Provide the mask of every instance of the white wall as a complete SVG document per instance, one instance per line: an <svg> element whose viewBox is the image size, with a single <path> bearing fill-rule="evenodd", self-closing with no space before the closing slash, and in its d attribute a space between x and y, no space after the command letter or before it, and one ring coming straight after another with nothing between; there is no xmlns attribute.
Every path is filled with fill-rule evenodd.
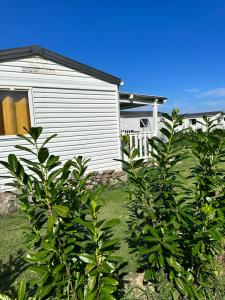
<svg viewBox="0 0 225 300"><path fill-rule="evenodd" d="M22 59L14 61L0 63L0 88L12 87L29 89L30 93L29 101L32 121L32 126L42 126L44 129L44 137L57 133L57 138L50 143L49 147L53 154L61 155L62 159L66 160L78 155L82 155L87 158L91 159L89 166L90 171L96 170L101 171L108 169L121 169L121 164L113 160L120 157L120 148L118 110L118 90L117 86L92 77L39 57L31 57L33 58ZM9 153L15 153L22 156L24 153L13 148L17 144L25 144L14 136L0 136L0 160L6 160ZM5 170L0 165L0 175L5 175ZM0 188L8 180L0 179Z"/></svg>
<svg viewBox="0 0 225 300"><path fill-rule="evenodd" d="M198 117L192 116L194 117L185 117L183 121L183 123L179 128L179 130L183 129L192 128L194 130L203 129L204 131L204 125L201 124L202 123L204 124L205 124L203 117ZM220 114L217 114L213 116L210 116L210 119L214 120L215 124L217 124L217 128L221 128L225 129L225 123L224 118L223 116L218 124L218 122L217 120L220 116ZM192 119L196 119L196 123L194 126L191 121Z"/></svg>
<svg viewBox="0 0 225 300"><path fill-rule="evenodd" d="M136 117L138 116L133 117L129 116L130 117L125 116L121 116L120 121L121 126L121 130L132 130L136 132L153 132L153 117L151 116L145 115L147 116ZM150 124L150 126L148 127L143 127L145 128L140 127L140 120L143 119L148 119ZM160 116L158 116L158 129L159 131L162 126L162 122L161 121L162 117Z"/></svg>

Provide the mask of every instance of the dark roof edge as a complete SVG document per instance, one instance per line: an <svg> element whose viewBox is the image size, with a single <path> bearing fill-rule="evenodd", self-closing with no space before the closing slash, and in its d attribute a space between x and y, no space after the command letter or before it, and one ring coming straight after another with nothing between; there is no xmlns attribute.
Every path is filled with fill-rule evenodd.
<svg viewBox="0 0 225 300"><path fill-rule="evenodd" d="M0 62L9 60L25 58L26 57L38 55L42 57L63 65L96 78L113 84L120 85L121 79L119 78L104 72L97 69L81 63L69 58L47 49L36 45L30 46L0 50Z"/></svg>
<svg viewBox="0 0 225 300"><path fill-rule="evenodd" d="M156 99L154 100L158 99L159 101L163 101L168 99L168 98L164 96L160 96L148 94L144 94L136 93L129 92L119 91L119 93L121 100L128 99L129 99L129 96L132 95L136 98L145 99Z"/></svg>
<svg viewBox="0 0 225 300"><path fill-rule="evenodd" d="M210 111L208 112L203 112L189 113L185 113L180 115L183 117L197 117L206 116L210 116L214 115L221 114L224 112L222 111Z"/></svg>
<svg viewBox="0 0 225 300"><path fill-rule="evenodd" d="M128 117L128 118L131 117L150 117L154 114L153 113L152 111L127 111L121 110L120 113L121 116ZM159 111L158 114L158 116L162 116L162 112Z"/></svg>

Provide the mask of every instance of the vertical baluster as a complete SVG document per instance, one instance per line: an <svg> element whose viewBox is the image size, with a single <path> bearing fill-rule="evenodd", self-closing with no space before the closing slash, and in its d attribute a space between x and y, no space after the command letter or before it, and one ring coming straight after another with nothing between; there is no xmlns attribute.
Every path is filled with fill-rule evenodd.
<svg viewBox="0 0 225 300"><path fill-rule="evenodd" d="M143 156L143 144L142 137L143 139L142 133L139 133L140 148L139 151L140 158L144 157Z"/></svg>
<svg viewBox="0 0 225 300"><path fill-rule="evenodd" d="M151 147L149 143L148 144L147 148L148 146L148 157L150 157L150 155ZM152 134L150 131L148 134L148 138L149 140L152 136Z"/></svg>
<svg viewBox="0 0 225 300"><path fill-rule="evenodd" d="M132 149L133 145L132 140L132 133L129 134L130 145L130 149Z"/></svg>
<svg viewBox="0 0 225 300"><path fill-rule="evenodd" d="M138 138L137 133L133 134L135 135L135 148L138 149Z"/></svg>
<svg viewBox="0 0 225 300"><path fill-rule="evenodd" d="M147 138L146 137L147 133L144 133L143 144L144 142L144 158L147 158Z"/></svg>

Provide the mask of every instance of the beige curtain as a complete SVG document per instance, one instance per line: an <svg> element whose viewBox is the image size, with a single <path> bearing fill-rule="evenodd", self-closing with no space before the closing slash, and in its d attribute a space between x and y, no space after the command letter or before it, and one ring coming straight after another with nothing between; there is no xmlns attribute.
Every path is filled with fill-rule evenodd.
<svg viewBox="0 0 225 300"><path fill-rule="evenodd" d="M0 134L3 135L9 135L22 134L26 132L23 128L23 127L30 128L29 106L27 97L20 93L21 92L16 93L16 92L4 96L0 102L1 105L0 110Z"/></svg>

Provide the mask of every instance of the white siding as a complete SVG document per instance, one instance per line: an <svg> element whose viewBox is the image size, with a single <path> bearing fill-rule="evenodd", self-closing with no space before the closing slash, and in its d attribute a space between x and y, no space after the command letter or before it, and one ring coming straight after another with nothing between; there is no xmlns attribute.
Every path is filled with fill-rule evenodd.
<svg viewBox="0 0 225 300"><path fill-rule="evenodd" d="M89 169L91 171L97 170L102 171L106 169L120 169L122 165L114 160L120 156L119 130L118 111L117 86L70 69L39 57L35 57L13 61L0 63L0 87L14 87L31 89L32 98L30 108L32 114L33 111L32 125L37 126L42 126L44 130L43 138L51 134L58 133L57 137L49 143L49 148L53 153L61 156L64 161L78 155L82 155L86 158L90 158ZM15 153L19 155L25 154L13 148L17 144L25 144L16 137L10 136L0 136L0 160L6 160L9 153ZM0 166L0 175L5 175L5 170ZM0 189L6 181L0 178ZM27 73L27 71L41 72L39 74L33 73Z"/></svg>
<svg viewBox="0 0 225 300"><path fill-rule="evenodd" d="M146 114L146 116L137 117L139 116L131 117L130 115L129 117L125 116L121 116L120 118L121 126L121 130L127 131L142 132L153 132L153 117ZM140 127L140 123L141 119L148 119L149 121L150 126L146 127ZM158 116L158 133L162 126L162 122L161 121L162 117L160 116Z"/></svg>

